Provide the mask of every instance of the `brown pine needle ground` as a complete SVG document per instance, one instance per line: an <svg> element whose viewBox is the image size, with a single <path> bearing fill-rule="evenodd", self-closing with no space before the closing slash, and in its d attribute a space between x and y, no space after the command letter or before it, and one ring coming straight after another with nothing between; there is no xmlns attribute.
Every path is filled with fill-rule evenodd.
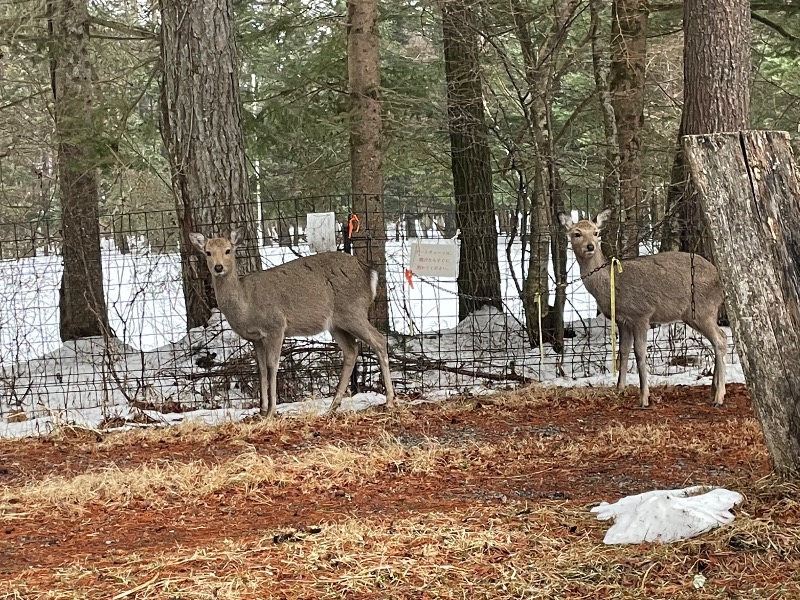
<svg viewBox="0 0 800 600"><path fill-rule="evenodd" d="M194 423L114 434L65 429L47 439L0 441L0 598L234 599L257 598L800 598L800 507L797 486L771 479L763 438L743 386L731 386L725 409L711 408L707 389L682 387L655 389L656 408L637 411L635 390L621 397L607 390L526 390L484 398L416 406L391 414L375 412L317 419L304 418L208 427ZM666 545L606 546L601 543L608 525L587 511L598 502L658 488L682 487L695 484L724 486L746 495L733 524L685 542Z"/></svg>

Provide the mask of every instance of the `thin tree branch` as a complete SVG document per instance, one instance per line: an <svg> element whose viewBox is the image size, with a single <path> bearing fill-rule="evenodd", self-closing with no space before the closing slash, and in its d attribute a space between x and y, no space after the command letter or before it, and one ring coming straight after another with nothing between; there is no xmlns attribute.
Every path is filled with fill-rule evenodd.
<svg viewBox="0 0 800 600"><path fill-rule="evenodd" d="M596 90L593 89L578 105L572 112L556 135L553 142L558 143L565 134L574 121L576 120L596 95Z"/></svg>
<svg viewBox="0 0 800 600"><path fill-rule="evenodd" d="M800 44L800 37L794 35L779 24L751 10L751 18L756 21L761 23L772 29L785 38L795 44Z"/></svg>
<svg viewBox="0 0 800 600"><path fill-rule="evenodd" d="M750 3L751 10L779 11L800 12L800 4L796 5L787 5L785 0L771 0L773 1L753 2ZM650 4L649 9L650 13L659 12L682 11L684 7L684 2L674 2L662 4Z"/></svg>
<svg viewBox="0 0 800 600"><path fill-rule="evenodd" d="M152 31L142 28L128 25L114 21L111 21L94 16L90 16L89 20L91 24L109 29L131 36L136 40L147 39L154 39L158 36L157 32ZM92 35L92 37L102 37L99 35Z"/></svg>

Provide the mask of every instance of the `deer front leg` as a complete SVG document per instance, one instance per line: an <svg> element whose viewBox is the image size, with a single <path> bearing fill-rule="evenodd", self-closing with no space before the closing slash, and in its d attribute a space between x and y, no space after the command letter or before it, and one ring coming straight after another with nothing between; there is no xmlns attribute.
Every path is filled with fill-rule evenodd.
<svg viewBox="0 0 800 600"><path fill-rule="evenodd" d="M646 354L647 346L647 325L638 327L634 331L633 335L634 345L634 352L637 363L637 367L639 375L640 391L640 405L643 409L649 406L649 388L648 381L647 358Z"/></svg>
<svg viewBox="0 0 800 600"><path fill-rule="evenodd" d="M626 381L629 356L633 338L631 329L627 325L618 324L619 330L619 349L618 358L619 356L618 366L619 370L618 375L617 390L622 391L626 386Z"/></svg>
<svg viewBox="0 0 800 600"><path fill-rule="evenodd" d="M265 350L265 357L267 369L269 388L267 416L271 416L275 414L277 402L277 376L279 365L282 345L284 337L283 331L280 331L263 338ZM263 413L263 402L262 404L262 415Z"/></svg>
<svg viewBox="0 0 800 600"><path fill-rule="evenodd" d="M275 408L270 399L270 372L267 357L266 347L263 340L260 339L253 342L258 370L260 386L260 416L268 418L274 415Z"/></svg>
<svg viewBox="0 0 800 600"><path fill-rule="evenodd" d="M253 342L258 366L261 393L260 402L260 415L269 418L275 415L277 402L277 375L283 338L283 331L278 332L271 332L267 335L263 335L257 340Z"/></svg>

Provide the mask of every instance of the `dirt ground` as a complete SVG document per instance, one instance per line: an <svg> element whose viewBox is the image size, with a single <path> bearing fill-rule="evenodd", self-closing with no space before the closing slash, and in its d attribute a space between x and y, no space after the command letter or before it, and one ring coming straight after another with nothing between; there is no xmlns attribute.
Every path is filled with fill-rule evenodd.
<svg viewBox="0 0 800 600"><path fill-rule="evenodd" d="M654 388L654 408L637 410L635 389L621 397L607 390L529 390L408 407L391 414L379 411L325 418L291 419L209 427L189 423L170 428L111 433L64 429L47 438L0 442L0 598L609 598L745 598L800 597L800 509L792 485L770 480L768 456L744 385L730 385L725 408L712 408L708 387ZM611 547L601 544L607 526L587 511L594 504L653 489L681 487L694 484L724 486L746 494L733 525L679 544Z"/></svg>

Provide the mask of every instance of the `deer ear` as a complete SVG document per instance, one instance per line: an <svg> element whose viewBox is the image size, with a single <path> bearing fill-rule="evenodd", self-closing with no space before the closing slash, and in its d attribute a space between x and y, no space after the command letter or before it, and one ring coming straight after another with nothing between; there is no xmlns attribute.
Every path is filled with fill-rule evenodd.
<svg viewBox="0 0 800 600"><path fill-rule="evenodd" d="M244 227L238 227L232 231L230 236L230 240L233 246L237 246L241 244L244 240Z"/></svg>
<svg viewBox="0 0 800 600"><path fill-rule="evenodd" d="M595 222L598 227L602 227L603 223L608 219L611 214L611 209L607 208L597 215Z"/></svg>
<svg viewBox="0 0 800 600"><path fill-rule="evenodd" d="M574 224L572 219L570 215L565 213L561 212L558 215L558 219L561 225L567 229L571 228Z"/></svg>
<svg viewBox="0 0 800 600"><path fill-rule="evenodd" d="M192 244L201 252L205 252L206 238L201 233L191 232L189 234L189 238Z"/></svg>

